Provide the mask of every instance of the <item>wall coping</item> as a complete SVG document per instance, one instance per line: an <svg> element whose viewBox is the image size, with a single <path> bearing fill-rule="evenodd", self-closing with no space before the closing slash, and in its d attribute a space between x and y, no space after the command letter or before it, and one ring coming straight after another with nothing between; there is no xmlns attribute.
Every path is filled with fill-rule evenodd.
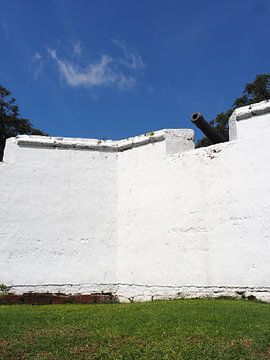
<svg viewBox="0 0 270 360"><path fill-rule="evenodd" d="M14 142L23 147L46 148L63 148L67 149L90 150L118 152L145 145L152 143L163 141L169 138L170 139L189 141L194 141L194 131L191 129L162 129L164 130L154 131L141 135L120 140L107 140L95 139L79 138L57 137L53 137L33 135L20 135L14 138L8 139L8 142Z"/></svg>
<svg viewBox="0 0 270 360"><path fill-rule="evenodd" d="M235 110L233 114L234 115L236 120L238 121L243 120L250 118L254 116L270 113L270 101L268 100L266 100L264 101L246 106L241 107L236 109Z"/></svg>

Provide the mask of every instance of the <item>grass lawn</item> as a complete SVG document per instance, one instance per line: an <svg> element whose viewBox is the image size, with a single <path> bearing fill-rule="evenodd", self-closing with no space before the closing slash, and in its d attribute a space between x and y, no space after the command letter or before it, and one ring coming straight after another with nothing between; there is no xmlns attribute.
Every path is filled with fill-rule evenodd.
<svg viewBox="0 0 270 360"><path fill-rule="evenodd" d="M177 301L162 301L145 303L97 305L54 305L38 306L24 305L0 306L0 359L154 359L266 359L270 359L270 304L246 301L226 300L179 300Z"/></svg>

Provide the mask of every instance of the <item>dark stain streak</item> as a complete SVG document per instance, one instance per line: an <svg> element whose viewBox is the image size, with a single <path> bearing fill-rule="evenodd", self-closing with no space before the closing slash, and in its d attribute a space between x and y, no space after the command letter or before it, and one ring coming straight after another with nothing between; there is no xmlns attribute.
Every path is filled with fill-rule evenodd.
<svg viewBox="0 0 270 360"><path fill-rule="evenodd" d="M25 304L36 305L59 304L65 304L69 303L80 304L106 303L115 303L119 302L118 297L110 293L103 293L83 294L67 295L60 293L25 293L20 295L9 293L8 294L0 296L0 305L11 304Z"/></svg>

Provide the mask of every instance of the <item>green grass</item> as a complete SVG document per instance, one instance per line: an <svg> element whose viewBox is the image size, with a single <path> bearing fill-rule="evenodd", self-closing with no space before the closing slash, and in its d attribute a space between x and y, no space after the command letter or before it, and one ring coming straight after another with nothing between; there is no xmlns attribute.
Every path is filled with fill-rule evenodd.
<svg viewBox="0 0 270 360"><path fill-rule="evenodd" d="M0 306L0 359L6 359L145 359L223 359L270 359L270 305L256 302L228 300L180 300L143 303L102 305L59 305L37 306L24 305Z"/></svg>

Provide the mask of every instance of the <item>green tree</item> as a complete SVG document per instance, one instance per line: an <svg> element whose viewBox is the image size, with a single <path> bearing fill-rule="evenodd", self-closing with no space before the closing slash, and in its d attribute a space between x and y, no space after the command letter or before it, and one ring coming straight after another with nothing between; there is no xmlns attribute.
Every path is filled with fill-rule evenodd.
<svg viewBox="0 0 270 360"><path fill-rule="evenodd" d="M231 108L224 112L217 114L216 118L210 121L209 124L215 128L218 133L219 133L228 141L229 137L228 121L235 108L248 105L262 101L270 99L270 73L263 74L257 75L254 81L246 84L243 92L242 96L236 99L233 104ZM196 147L202 147L207 146L211 144L210 140L206 137L204 137L197 142Z"/></svg>
<svg viewBox="0 0 270 360"><path fill-rule="evenodd" d="M21 119L18 104L17 106L16 101L12 96L10 91L4 87L0 85L0 161L2 161L5 144L7 138L14 137L20 134L37 135L48 135L40 130L34 128L29 120L22 117Z"/></svg>

